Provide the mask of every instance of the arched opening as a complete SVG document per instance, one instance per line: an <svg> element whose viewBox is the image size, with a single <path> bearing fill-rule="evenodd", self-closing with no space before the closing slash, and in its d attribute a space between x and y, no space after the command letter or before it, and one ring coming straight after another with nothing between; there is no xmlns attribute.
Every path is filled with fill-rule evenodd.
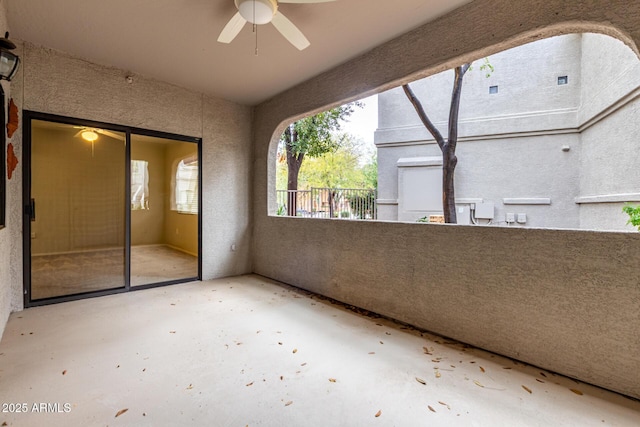
<svg viewBox="0 0 640 427"><path fill-rule="evenodd" d="M531 42L475 61L463 80L458 123L459 139L455 180L457 223L467 225L633 231L623 207L640 201L640 159L634 138L638 132L636 119L640 104L640 63L634 52L620 40L603 34L579 33L561 35ZM377 94L379 122L375 131L377 178L375 209L380 220L414 222L442 221L442 154L435 139L425 127L401 87ZM453 71L449 70L412 82L411 86L434 125L446 136L451 95ZM278 138L280 147L275 156L277 207L271 214L313 217L325 211L310 192L310 182L303 182L297 193L303 207L293 212L284 210L292 194L285 194L282 168L284 157L282 138ZM354 218L331 209L332 218ZM339 177L343 171L324 171Z"/></svg>

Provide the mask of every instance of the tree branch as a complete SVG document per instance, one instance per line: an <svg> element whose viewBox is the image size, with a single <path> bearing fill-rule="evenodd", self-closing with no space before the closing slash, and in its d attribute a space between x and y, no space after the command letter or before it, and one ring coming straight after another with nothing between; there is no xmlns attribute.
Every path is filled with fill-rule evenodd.
<svg viewBox="0 0 640 427"><path fill-rule="evenodd" d="M455 68L455 74L449 115L448 138L447 144L450 151L454 153L456 148L458 135L458 124L459 110L463 78L465 74L468 70L471 64L467 63Z"/></svg>
<svg viewBox="0 0 640 427"><path fill-rule="evenodd" d="M414 107L417 113L424 125L434 138L441 150L444 150L445 143L444 139L439 131L431 121L426 114L422 105L408 84L405 84L402 86L406 95Z"/></svg>

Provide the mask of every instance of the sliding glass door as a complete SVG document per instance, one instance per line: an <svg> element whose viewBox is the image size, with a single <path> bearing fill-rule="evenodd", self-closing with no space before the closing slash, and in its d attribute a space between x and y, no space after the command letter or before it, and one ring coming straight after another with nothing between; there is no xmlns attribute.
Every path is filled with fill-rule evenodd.
<svg viewBox="0 0 640 427"><path fill-rule="evenodd" d="M199 279L201 249L199 203L200 174L199 143L197 139L63 118L25 111L24 236L25 306L30 306Z"/></svg>
<svg viewBox="0 0 640 427"><path fill-rule="evenodd" d="M199 219L198 206L199 174L198 145L194 143L144 135L132 134L131 139L131 286L139 286L156 283L167 282L185 278L196 278L198 274L198 240Z"/></svg>
<svg viewBox="0 0 640 427"><path fill-rule="evenodd" d="M125 287L125 189L126 165L125 134L101 129L69 125L33 119L31 123L31 198L29 202L30 214L31 298L35 300Z"/></svg>

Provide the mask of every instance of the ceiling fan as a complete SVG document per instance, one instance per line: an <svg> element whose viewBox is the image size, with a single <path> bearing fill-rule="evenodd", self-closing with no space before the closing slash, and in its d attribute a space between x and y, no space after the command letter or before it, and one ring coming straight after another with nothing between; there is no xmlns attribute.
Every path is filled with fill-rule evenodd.
<svg viewBox="0 0 640 427"><path fill-rule="evenodd" d="M124 141L125 139L124 135L121 135L117 133L107 130L96 128L80 126L75 126L73 127L80 130L73 137L81 137L85 140L91 142L96 141L99 137L99 135L102 135L119 140Z"/></svg>
<svg viewBox="0 0 640 427"><path fill-rule="evenodd" d="M293 45L298 49L303 50L311 44L301 31L287 18L278 10L278 3L322 3L336 0L233 0L238 11L225 26L218 39L218 42L225 43L230 43L238 34L247 22L257 25L263 25L271 22L282 35Z"/></svg>

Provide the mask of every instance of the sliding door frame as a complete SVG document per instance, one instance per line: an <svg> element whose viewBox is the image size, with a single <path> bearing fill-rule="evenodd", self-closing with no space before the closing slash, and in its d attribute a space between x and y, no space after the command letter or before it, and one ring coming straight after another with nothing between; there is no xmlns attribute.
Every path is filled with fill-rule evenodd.
<svg viewBox="0 0 640 427"><path fill-rule="evenodd" d="M199 138L108 123L25 110L23 110L23 205L23 282L24 304L25 308L121 293L163 286L202 279L202 142ZM31 219L34 213L31 201L31 176L32 134L31 129L33 120L39 120L71 125L104 129L125 133L125 157L126 171L124 192L125 196L125 245L124 286L106 290L92 291L70 295L32 300L31 295ZM197 144L198 162L198 267L197 276L150 284L131 287L130 283L131 263L131 138L132 134L161 138Z"/></svg>

